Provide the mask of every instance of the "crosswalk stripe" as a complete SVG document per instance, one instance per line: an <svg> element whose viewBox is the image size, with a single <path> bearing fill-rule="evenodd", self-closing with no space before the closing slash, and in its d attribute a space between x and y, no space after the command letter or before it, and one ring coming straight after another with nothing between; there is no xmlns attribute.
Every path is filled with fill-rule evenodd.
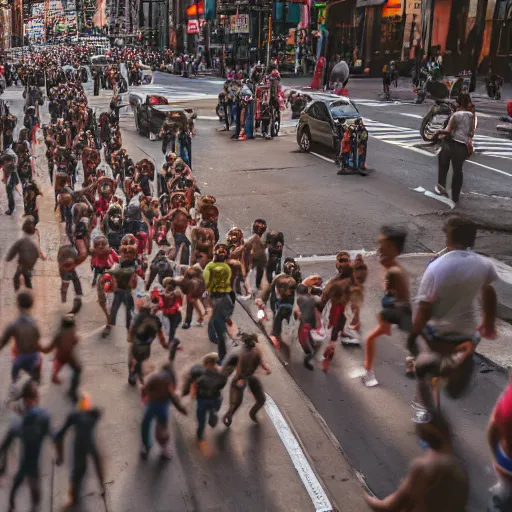
<svg viewBox="0 0 512 512"><path fill-rule="evenodd" d="M426 143L422 138L419 130L401 127L368 119L364 119L365 125L370 136L371 136L390 144L401 146L408 149L412 149L422 153L431 155L433 152L422 148ZM512 142L495 137L480 135L476 135L473 140L474 150L476 153L488 156L510 159L512 158Z"/></svg>

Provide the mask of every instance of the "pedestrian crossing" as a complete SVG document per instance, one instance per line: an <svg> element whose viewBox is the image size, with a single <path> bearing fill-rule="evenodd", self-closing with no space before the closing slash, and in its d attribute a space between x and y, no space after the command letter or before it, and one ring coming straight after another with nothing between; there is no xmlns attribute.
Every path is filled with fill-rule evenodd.
<svg viewBox="0 0 512 512"><path fill-rule="evenodd" d="M422 138L419 130L384 123L364 118L364 122L370 136L374 137L384 142L400 146L408 149L413 148L427 154L431 154L435 151L437 147L426 143ZM512 141L495 137L475 134L473 141L474 152L482 155L500 158L512 159Z"/></svg>
<svg viewBox="0 0 512 512"><path fill-rule="evenodd" d="M205 99L214 99L218 98L218 94L210 94L191 90L185 86L169 86L150 84L151 85L135 86L129 87L129 92L134 92L151 95L160 95L165 97L170 101L174 102L179 101L195 101Z"/></svg>

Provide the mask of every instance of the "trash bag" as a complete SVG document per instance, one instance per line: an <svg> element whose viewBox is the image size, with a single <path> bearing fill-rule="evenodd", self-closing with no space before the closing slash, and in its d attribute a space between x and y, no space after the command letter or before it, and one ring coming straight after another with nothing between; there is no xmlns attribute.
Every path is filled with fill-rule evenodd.
<svg viewBox="0 0 512 512"><path fill-rule="evenodd" d="M335 65L331 71L329 82L339 82L343 84L344 88L348 82L349 78L350 72L348 65L345 61L341 61Z"/></svg>

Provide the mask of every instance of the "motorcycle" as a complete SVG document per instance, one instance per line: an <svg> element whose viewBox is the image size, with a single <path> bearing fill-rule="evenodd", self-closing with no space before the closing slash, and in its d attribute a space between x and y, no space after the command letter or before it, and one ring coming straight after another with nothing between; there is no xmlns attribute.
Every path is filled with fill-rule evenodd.
<svg viewBox="0 0 512 512"><path fill-rule="evenodd" d="M456 111L456 103L445 100L439 100L439 98L429 111L424 117L421 123L420 132L422 139L428 142L433 142L438 131L442 130L446 127L451 116Z"/></svg>
<svg viewBox="0 0 512 512"><path fill-rule="evenodd" d="M501 99L501 86L503 85L504 81L502 77L494 73L492 73L486 77L486 91L488 96L492 99L498 100Z"/></svg>

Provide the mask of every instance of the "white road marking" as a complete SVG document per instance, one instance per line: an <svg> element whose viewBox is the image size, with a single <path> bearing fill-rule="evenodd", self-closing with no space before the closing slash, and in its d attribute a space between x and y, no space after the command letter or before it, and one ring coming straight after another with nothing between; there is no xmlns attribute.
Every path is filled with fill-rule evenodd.
<svg viewBox="0 0 512 512"><path fill-rule="evenodd" d="M403 116L411 117L414 118L423 119L423 116L419 114L407 113L400 112L399 114Z"/></svg>
<svg viewBox="0 0 512 512"><path fill-rule="evenodd" d="M484 168L488 169L501 174L505 175L509 177L512 177L512 174L506 172L489 166L476 162L472 160L467 160L467 162Z"/></svg>
<svg viewBox="0 0 512 512"><path fill-rule="evenodd" d="M319 154L314 152L310 152L310 154L319 158L330 163L334 164L335 162L334 160Z"/></svg>
<svg viewBox="0 0 512 512"><path fill-rule="evenodd" d="M301 256L294 258L296 262L301 263L313 263L332 262L336 261L336 255L313 255L311 256ZM361 254L364 256L372 256L378 253L375 251L368 251L363 248L356 250L349 250L347 251L353 259L357 254Z"/></svg>
<svg viewBox="0 0 512 512"><path fill-rule="evenodd" d="M291 459L293 464L299 475L313 503L316 512L333 512L333 508L326 494L298 442L273 399L266 393L266 398L265 409L285 447Z"/></svg>
<svg viewBox="0 0 512 512"><path fill-rule="evenodd" d="M423 194L428 197L432 198L441 202L447 205L452 209L455 207L455 203L449 198L436 194L433 192L427 190L420 186L412 190Z"/></svg>
<svg viewBox="0 0 512 512"><path fill-rule="evenodd" d="M218 116L198 116L197 119L200 120L216 121L220 121L219 120Z"/></svg>

